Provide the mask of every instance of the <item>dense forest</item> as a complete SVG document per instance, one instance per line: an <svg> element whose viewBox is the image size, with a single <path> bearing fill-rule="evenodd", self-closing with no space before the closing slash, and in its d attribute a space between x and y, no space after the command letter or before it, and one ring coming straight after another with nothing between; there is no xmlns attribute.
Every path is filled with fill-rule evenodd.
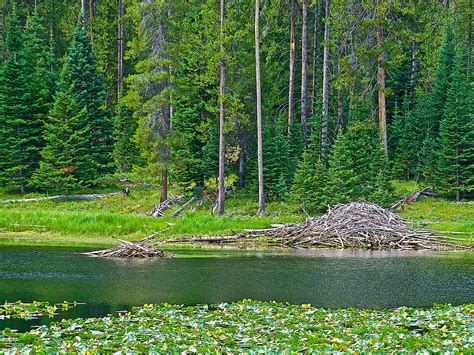
<svg viewBox="0 0 474 355"><path fill-rule="evenodd" d="M220 215L224 212L225 192L232 188L259 198L259 214L263 214L267 199L288 198L303 203L308 211L318 211L331 204L364 198L384 205L392 201L392 179L416 180L434 186L436 190L459 200L474 190L474 88L472 56L472 0L172 0L0 0L0 184L23 192L73 191L98 185L105 177L130 174L161 183L161 200L168 198L168 186L195 194L216 191Z"/></svg>

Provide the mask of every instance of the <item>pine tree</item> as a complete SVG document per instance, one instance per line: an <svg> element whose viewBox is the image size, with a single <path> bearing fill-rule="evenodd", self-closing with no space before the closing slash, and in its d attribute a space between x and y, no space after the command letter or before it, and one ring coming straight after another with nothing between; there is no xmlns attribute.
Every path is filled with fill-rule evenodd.
<svg viewBox="0 0 474 355"><path fill-rule="evenodd" d="M372 177L371 180L371 187L369 193L366 197L367 199L380 205L388 207L393 200L393 195L394 189L392 185L390 177L388 160L385 155L384 151L381 149L379 143L379 147L375 146L372 159L371 170Z"/></svg>
<svg viewBox="0 0 474 355"><path fill-rule="evenodd" d="M418 142L420 141L417 117L410 106L409 96L405 92L402 105L402 111L398 121L394 124L399 124L398 131L398 140L393 160L393 171L395 175L406 180L416 178L419 156Z"/></svg>
<svg viewBox="0 0 474 355"><path fill-rule="evenodd" d="M39 153L43 143L41 138L42 120L45 107L44 99L45 95L43 82L38 70L39 51L45 51L36 40L36 35L29 26L22 34L15 9L9 23L6 44L8 55L5 65L1 68L0 82L0 180L3 185L19 186L22 192L25 192L32 173L38 165L40 157Z"/></svg>
<svg viewBox="0 0 474 355"><path fill-rule="evenodd" d="M92 47L91 41L89 35L79 26L74 33L70 50L65 62L65 67L64 78L66 85L72 85L73 94L78 106L87 108L86 121L90 128L89 151L86 153L91 155L96 164L96 170L99 175L112 172L114 168L112 153L113 151L113 121L109 111L106 106L106 94L102 77L97 68L97 62Z"/></svg>
<svg viewBox="0 0 474 355"><path fill-rule="evenodd" d="M456 201L460 199L462 191L467 189L466 183L470 177L467 175L469 171L469 165L472 164L472 144L470 128L472 128L471 117L472 105L468 72L466 66L467 62L465 54L466 50L462 45L457 49L450 79L450 85L444 110L444 116L440 125L440 135L439 144L440 148L438 158L438 177L439 185L447 191L453 191L456 196Z"/></svg>
<svg viewBox="0 0 474 355"><path fill-rule="evenodd" d="M442 119L451 79L451 73L453 66L455 51L455 36L453 26L452 24L448 24L440 49L438 57L438 60L432 92L430 98L430 108L429 115L430 127L433 135L437 137L440 123Z"/></svg>
<svg viewBox="0 0 474 355"><path fill-rule="evenodd" d="M328 190L327 179L327 172L321 160L319 152L312 149L310 144L304 151L298 164L291 189L292 192L291 196L294 201L303 204L304 208L310 212L321 211L325 210L330 201L329 197L330 191Z"/></svg>
<svg viewBox="0 0 474 355"><path fill-rule="evenodd" d="M359 197L357 187L360 177L357 176L354 170L354 162L352 158L352 146L351 141L348 140L345 134L339 134L334 145L332 153L330 157L328 174L330 197L330 203L333 204L348 202L355 198Z"/></svg>
<svg viewBox="0 0 474 355"><path fill-rule="evenodd" d="M134 165L141 165L141 160L139 152L133 140L133 138L137 128L137 122L133 117L133 113L123 104L119 103L118 106L117 114L114 121L114 135L115 139L113 155L115 160L116 165L119 171L124 172L130 172Z"/></svg>
<svg viewBox="0 0 474 355"><path fill-rule="evenodd" d="M54 106L49 114L48 121L45 127L45 138L46 144L41 153L41 160L40 165L31 178L31 184L35 187L42 190L70 190L82 186L90 185L95 174L95 165L88 152L90 127L85 125L87 112L85 108L80 108L75 101L72 87L67 88L63 82L60 89L56 95Z"/></svg>

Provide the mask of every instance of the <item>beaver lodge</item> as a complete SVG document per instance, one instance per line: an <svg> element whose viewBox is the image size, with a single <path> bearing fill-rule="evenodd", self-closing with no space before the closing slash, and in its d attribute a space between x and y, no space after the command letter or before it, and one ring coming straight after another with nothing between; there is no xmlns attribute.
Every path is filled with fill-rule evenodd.
<svg viewBox="0 0 474 355"><path fill-rule="evenodd" d="M258 238L262 238L272 245L307 248L314 247L364 249L385 250L412 250L458 248L463 248L450 243L451 237L434 235L433 232L412 227L402 218L391 211L372 203L361 201L345 204L339 204L330 208L326 214L316 218L310 218L303 222L285 225L275 228L260 230L253 230L240 234L232 236L193 238L172 241L175 242L234 243Z"/></svg>

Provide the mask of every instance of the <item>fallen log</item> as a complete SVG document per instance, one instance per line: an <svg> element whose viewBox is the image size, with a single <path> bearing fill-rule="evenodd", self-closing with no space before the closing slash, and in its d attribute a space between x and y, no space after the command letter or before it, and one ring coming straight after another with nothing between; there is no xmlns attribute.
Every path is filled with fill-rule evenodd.
<svg viewBox="0 0 474 355"><path fill-rule="evenodd" d="M80 200L87 200L99 198L105 198L120 195L128 196L130 193L130 188L126 188L119 192L100 194L76 194L62 195L50 196L34 198L18 199L6 200L0 200L0 203L22 203L43 201L52 200L57 201Z"/></svg>
<svg viewBox="0 0 474 355"><path fill-rule="evenodd" d="M165 211L173 206L184 198L183 196L178 196L180 197L171 198L159 203L159 204L155 205L153 209L148 213L151 217L156 218L164 216Z"/></svg>
<svg viewBox="0 0 474 355"><path fill-rule="evenodd" d="M403 205L408 204L413 204L419 197L424 196L431 197L436 195L433 190L434 189L430 186L429 186L417 191L411 195L406 196L401 199L398 201L392 206L391 205L391 210L394 211L399 210Z"/></svg>
<svg viewBox="0 0 474 355"><path fill-rule="evenodd" d="M189 204L195 200L195 197L193 196L176 211L172 216L173 218L177 218L182 210L184 210Z"/></svg>

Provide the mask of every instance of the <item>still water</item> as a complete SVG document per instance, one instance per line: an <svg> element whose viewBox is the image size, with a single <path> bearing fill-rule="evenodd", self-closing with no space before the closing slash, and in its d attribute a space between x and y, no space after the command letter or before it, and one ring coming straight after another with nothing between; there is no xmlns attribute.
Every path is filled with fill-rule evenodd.
<svg viewBox="0 0 474 355"><path fill-rule="evenodd" d="M71 311L70 316L88 316L101 315L147 303L157 303L190 304L230 302L246 298L294 303L308 303L320 307L360 307L379 308L404 306L429 306L435 303L474 303L474 253L453 253L350 251L246 251L215 249L174 250L176 257L171 259L128 260L93 258L78 254L85 249L1 246L0 251L0 302L20 300L25 301L41 300L51 302L74 301L87 303Z"/></svg>

